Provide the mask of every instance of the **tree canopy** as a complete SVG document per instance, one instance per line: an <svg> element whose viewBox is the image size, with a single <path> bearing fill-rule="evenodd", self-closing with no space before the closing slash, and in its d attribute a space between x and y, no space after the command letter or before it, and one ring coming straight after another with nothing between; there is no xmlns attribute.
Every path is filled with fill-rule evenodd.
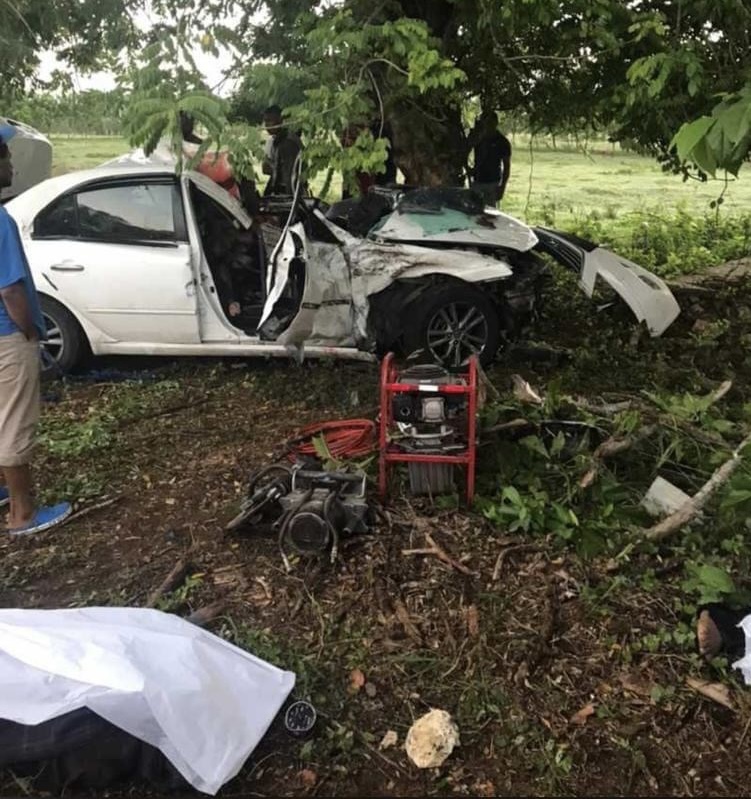
<svg viewBox="0 0 751 799"><path fill-rule="evenodd" d="M705 175L725 168L735 175L748 156L751 139L751 84L747 56L751 49L751 5L745 0L436 0L156 0L149 7L162 22L147 32L134 33L132 19L142 0L77 0L55 3L54 19L46 19L33 43L23 21L46 6L38 0L0 0L0 22L10 20L19 36L19 51L3 51L0 59L20 64L19 81L32 74L34 46L51 46L84 69L119 49L128 54L120 74L123 86L132 91L134 106L129 118L133 140L150 145L162 130L176 131L179 110L191 109L217 139L231 139L236 151L261 145L255 137L241 137L227 121L258 123L262 109L273 101L284 106L291 124L304 133L309 169L382 169L386 147L370 130L373 120L388 120L393 128L397 161L410 180L427 183L458 180L467 156L467 129L478 106L522 118L531 132L592 131L635 146L663 161L667 168ZM218 101L201 79L190 54L197 45L213 53L222 49L234 55L230 74L240 82L228 105ZM342 147L342 135L353 128L357 134L354 146Z"/></svg>

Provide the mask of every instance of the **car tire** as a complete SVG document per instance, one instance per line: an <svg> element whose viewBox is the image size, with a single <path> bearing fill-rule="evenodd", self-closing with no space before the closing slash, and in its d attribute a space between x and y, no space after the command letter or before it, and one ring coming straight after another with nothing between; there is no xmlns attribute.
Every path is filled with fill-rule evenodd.
<svg viewBox="0 0 751 799"><path fill-rule="evenodd" d="M78 322L72 314L61 303L43 294L40 298L40 305L47 331L48 339L43 346L61 372L68 372L81 362L85 355L88 347L85 335ZM49 369L55 368L50 365Z"/></svg>
<svg viewBox="0 0 751 799"><path fill-rule="evenodd" d="M449 369L455 369L464 365L471 353L478 354L481 365L486 366L491 363L506 338L505 334L508 324L501 309L482 291L468 284L447 283L429 289L407 309L407 318L413 317L405 331L404 340L407 355L421 351L431 360Z"/></svg>

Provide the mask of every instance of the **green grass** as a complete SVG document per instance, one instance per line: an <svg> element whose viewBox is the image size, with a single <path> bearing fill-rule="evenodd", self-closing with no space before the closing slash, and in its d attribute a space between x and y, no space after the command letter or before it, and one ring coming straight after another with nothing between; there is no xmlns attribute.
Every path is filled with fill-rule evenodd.
<svg viewBox="0 0 751 799"><path fill-rule="evenodd" d="M126 140L120 137L94 136L70 136L54 135L50 137L53 147L53 175L59 175L67 172L92 168L97 166L104 162L127 152L129 148Z"/></svg>
<svg viewBox="0 0 751 799"><path fill-rule="evenodd" d="M512 174L503 205L504 210L535 223L544 222L560 224L595 212L601 218L614 220L629 212L638 211L663 215L668 211L682 207L701 215L710 210L710 202L717 199L725 187L724 180L710 180L704 183L694 180L684 181L678 176L664 173L655 160L622 150L605 142L593 143L587 152L573 144L560 144L554 149L552 142L537 141L530 153L528 136L512 137L513 151ZM739 180L730 182L724 197L723 213L745 213L751 210L751 174L741 171Z"/></svg>
<svg viewBox="0 0 751 799"><path fill-rule="evenodd" d="M535 223L562 224L595 213L602 219L617 219L628 212L641 211L663 213L682 206L700 215L708 211L710 202L718 197L724 188L724 181L718 180L701 183L694 181L683 182L680 177L663 173L653 159L625 152L606 143L597 143L587 152L568 142L554 148L551 142L537 141L530 153L528 136L513 136L514 151L511 179L503 206L506 211ZM53 136L54 153L53 174L93 167L128 150L127 141L118 137ZM741 179L730 183L725 196L724 213L742 213L751 210L751 178L741 171ZM314 189L323 183L323 175L313 182Z"/></svg>

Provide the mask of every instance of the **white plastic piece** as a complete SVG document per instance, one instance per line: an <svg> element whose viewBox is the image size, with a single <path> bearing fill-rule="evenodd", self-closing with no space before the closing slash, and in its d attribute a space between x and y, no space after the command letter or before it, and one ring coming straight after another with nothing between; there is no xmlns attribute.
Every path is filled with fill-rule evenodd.
<svg viewBox="0 0 751 799"><path fill-rule="evenodd" d="M446 711L438 709L433 709L413 723L408 732L405 743L405 749L411 761L419 768L436 768L441 766L450 755L455 747L460 745L459 730L451 715Z"/></svg>
<svg viewBox="0 0 751 799"><path fill-rule="evenodd" d="M744 618L738 626L743 629L745 636L745 656L741 659L733 663L733 668L738 669L742 672L745 684L751 686L751 615Z"/></svg>
<svg viewBox="0 0 751 799"><path fill-rule="evenodd" d="M641 504L650 515L657 518L671 515L681 508L691 497L680 489L662 477L658 476L651 485Z"/></svg>
<svg viewBox="0 0 751 799"><path fill-rule="evenodd" d="M102 607L65 610L0 610L0 718L31 726L85 706L130 734L160 749L187 781L204 793L215 794L223 784L236 775L265 733L295 684L295 674L282 671L212 634L176 616L148 609Z"/></svg>

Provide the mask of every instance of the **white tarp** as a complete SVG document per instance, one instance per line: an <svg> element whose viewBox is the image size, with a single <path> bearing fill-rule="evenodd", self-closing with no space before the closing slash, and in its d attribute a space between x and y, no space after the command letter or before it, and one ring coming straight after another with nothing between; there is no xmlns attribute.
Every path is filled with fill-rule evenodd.
<svg viewBox="0 0 751 799"><path fill-rule="evenodd" d="M84 706L134 736L158 748L196 789L212 795L238 772L264 734L294 686L295 674L280 670L179 617L149 609L103 607L66 610L0 610L0 717L31 726Z"/></svg>
<svg viewBox="0 0 751 799"><path fill-rule="evenodd" d="M746 615L738 626L742 628L745 636L745 656L741 659L733 663L733 668L738 669L742 672L744 679L745 685L751 685L751 615Z"/></svg>

